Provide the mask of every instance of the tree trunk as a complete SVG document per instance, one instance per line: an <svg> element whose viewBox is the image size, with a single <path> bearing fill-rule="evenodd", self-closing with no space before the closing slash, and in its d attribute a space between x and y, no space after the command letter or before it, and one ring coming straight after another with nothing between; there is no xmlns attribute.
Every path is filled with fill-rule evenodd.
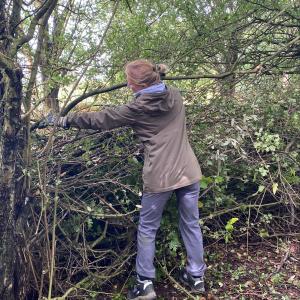
<svg viewBox="0 0 300 300"><path fill-rule="evenodd" d="M0 80L0 106L3 113L0 120L0 178L0 278L0 299L19 299L18 282L18 276L16 276L17 254L17 246L16 221L21 209L23 201L22 188L22 161L23 143L21 123L21 114L22 84L21 82L22 74L21 70L18 69L14 70L9 70L1 71Z"/></svg>

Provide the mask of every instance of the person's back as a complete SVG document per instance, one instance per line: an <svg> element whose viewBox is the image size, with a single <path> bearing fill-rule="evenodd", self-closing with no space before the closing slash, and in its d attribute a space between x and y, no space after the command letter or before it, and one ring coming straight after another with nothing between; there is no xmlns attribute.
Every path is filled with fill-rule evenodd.
<svg viewBox="0 0 300 300"><path fill-rule="evenodd" d="M144 191L149 192L162 192L167 190L179 188L199 181L201 174L200 168L197 160L188 141L186 130L185 117L185 111L182 99L178 89L168 87L161 93L150 94L147 93L136 96L135 105L140 106L142 112L136 116L136 121L132 126L137 135L143 143L145 148L145 159L143 173L144 187Z"/></svg>

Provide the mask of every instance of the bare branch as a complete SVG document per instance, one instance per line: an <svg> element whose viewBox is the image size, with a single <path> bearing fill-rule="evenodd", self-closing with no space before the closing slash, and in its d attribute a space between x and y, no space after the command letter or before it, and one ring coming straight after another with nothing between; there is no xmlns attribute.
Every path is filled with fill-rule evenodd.
<svg viewBox="0 0 300 300"><path fill-rule="evenodd" d="M18 23L19 25L20 19L20 14L22 2L21 0L14 0L13 3L13 7L12 12L10 17L9 26L9 34L12 36L14 36Z"/></svg>
<svg viewBox="0 0 300 300"><path fill-rule="evenodd" d="M119 1L116 1L110 18L106 26L102 36L97 46L97 51L102 47L104 40L108 31L111 26L113 20L117 11L119 3ZM94 56L91 56L87 63L86 67L84 69L75 83L70 92L62 108L63 111L65 107L69 101L73 93L79 84L84 75L88 69L89 65L93 58L94 60Z"/></svg>
<svg viewBox="0 0 300 300"><path fill-rule="evenodd" d="M38 66L40 62L41 54L41 50L43 42L45 35L45 29L49 18L51 14L52 10L49 9L45 14L42 19L42 23L39 29L37 45L37 48L34 56L34 60L31 73L30 75L30 79L28 85L26 93L24 100L25 108L26 108L26 112L30 110L30 101L32 94L32 90L35 82L38 69Z"/></svg>
<svg viewBox="0 0 300 300"><path fill-rule="evenodd" d="M14 57L16 54L18 49L23 45L32 39L35 31L36 25L37 27L38 22L46 13L51 14L51 13L55 7L58 1L59 0L46 0L46 1L40 8L35 15L30 24L27 34L22 36L13 44L10 57Z"/></svg>

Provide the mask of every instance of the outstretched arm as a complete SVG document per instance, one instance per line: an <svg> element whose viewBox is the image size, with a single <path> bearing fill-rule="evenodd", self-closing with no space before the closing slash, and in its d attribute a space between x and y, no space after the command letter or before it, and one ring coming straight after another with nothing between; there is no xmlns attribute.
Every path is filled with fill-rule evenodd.
<svg viewBox="0 0 300 300"><path fill-rule="evenodd" d="M75 127L84 129L107 130L115 128L133 124L136 120L136 115L135 110L133 106L129 104L130 105L125 105L119 106L114 109L112 108L108 108L98 112L87 112L70 114L64 117L60 117L60 123L66 127Z"/></svg>
<svg viewBox="0 0 300 300"><path fill-rule="evenodd" d="M66 116L62 117L55 116L57 115L50 114L39 124L39 128L43 128L47 126L52 126L56 124L57 126L65 128L74 127L85 129L104 130L108 130L119 127L130 125L136 122L137 116L139 114L139 110L138 106L134 103L130 103L113 108L108 108L98 112L93 112L71 113Z"/></svg>

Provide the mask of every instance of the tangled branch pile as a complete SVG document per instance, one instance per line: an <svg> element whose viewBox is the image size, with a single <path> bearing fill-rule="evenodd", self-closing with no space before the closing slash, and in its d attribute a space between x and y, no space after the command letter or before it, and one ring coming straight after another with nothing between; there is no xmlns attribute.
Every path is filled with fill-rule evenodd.
<svg viewBox="0 0 300 300"><path fill-rule="evenodd" d="M45 296L52 285L56 295L76 295L80 298L95 295L108 295L114 283L128 277L132 271L135 253L135 232L138 219L138 208L142 187L140 175L143 162L140 146L129 128L109 132L57 131L50 152L43 151L45 140L41 133L35 133L35 167L33 177L30 224L34 224L29 235L25 255L31 263L31 271L34 276L33 289ZM207 245L219 241L228 243L234 239L260 240L275 237L299 236L299 160L299 123L298 106L299 92L291 79L288 84L281 79L273 77L273 85L269 85L269 79L258 77L245 79L241 84L237 84L235 95L222 96L218 83L211 83L204 94L201 87L183 93L187 101L188 125L190 138L205 175L201 182L202 192L198 203L202 213L201 223ZM165 212L157 242L158 262L168 272L184 264L185 256L177 227L176 203L172 198ZM213 102L207 100L208 93L214 98Z"/></svg>

